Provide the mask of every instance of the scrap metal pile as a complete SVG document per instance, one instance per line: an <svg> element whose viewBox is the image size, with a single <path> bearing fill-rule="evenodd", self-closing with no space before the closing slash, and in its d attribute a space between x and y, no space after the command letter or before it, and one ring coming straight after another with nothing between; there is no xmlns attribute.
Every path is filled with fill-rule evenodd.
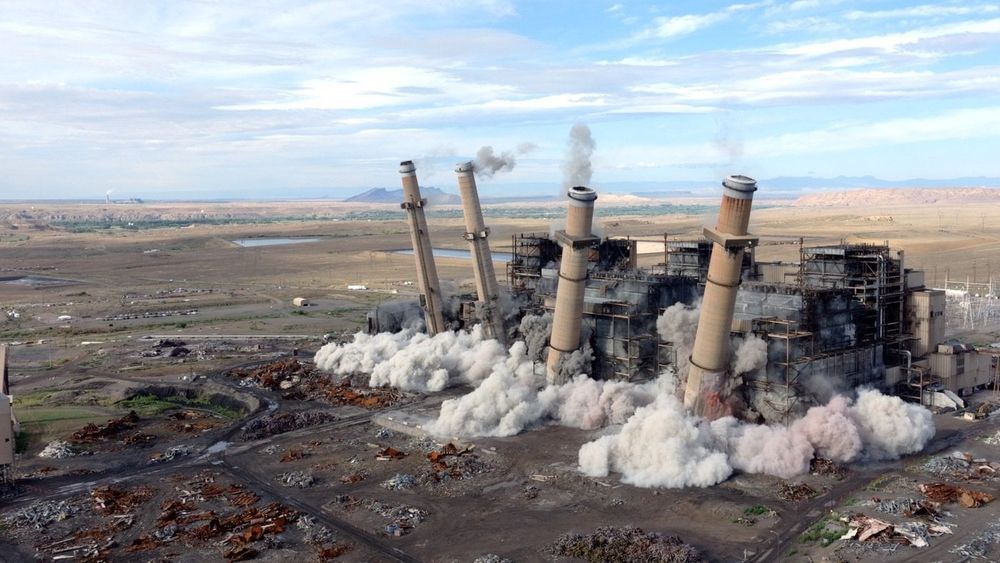
<svg viewBox="0 0 1000 563"><path fill-rule="evenodd" d="M346 379L339 383L333 382L328 375L317 370L313 365L303 363L294 358L285 358L272 363L252 368L239 369L229 372L229 376L240 379L241 385L258 387L274 391L281 391L285 400L307 400L318 399L336 405L351 405L369 409L378 409L392 406L402 398L401 392L388 388L360 388L352 385L350 379Z"/></svg>
<svg viewBox="0 0 1000 563"><path fill-rule="evenodd" d="M621 528L607 526L598 528L594 533L588 535L576 534L563 534L548 550L551 554L582 559L591 562L653 562L692 563L701 562L705 560L696 548L683 542L679 537L645 532L640 528L629 526Z"/></svg>
<svg viewBox="0 0 1000 563"><path fill-rule="evenodd" d="M139 420L139 418L135 411L130 411L129 413L119 418L109 420L104 426L98 426L92 423L88 424L78 431L73 433L70 440L75 443L89 443L106 439L126 431L134 429Z"/></svg>

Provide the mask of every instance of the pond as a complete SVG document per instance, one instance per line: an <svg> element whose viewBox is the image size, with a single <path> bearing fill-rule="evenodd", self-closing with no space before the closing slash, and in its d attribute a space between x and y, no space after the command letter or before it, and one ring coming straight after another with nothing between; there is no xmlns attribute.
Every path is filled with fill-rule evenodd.
<svg viewBox="0 0 1000 563"><path fill-rule="evenodd" d="M440 248L433 248L432 251L436 258L450 258L471 259L471 250ZM504 252L491 252L494 261L499 262L510 262L514 256L510 253ZM414 249L398 249L389 251L396 254L412 255Z"/></svg>
<svg viewBox="0 0 1000 563"><path fill-rule="evenodd" d="M319 238L246 238L242 239L235 239L230 241L242 247L257 247L283 245L298 244L316 242L320 240Z"/></svg>

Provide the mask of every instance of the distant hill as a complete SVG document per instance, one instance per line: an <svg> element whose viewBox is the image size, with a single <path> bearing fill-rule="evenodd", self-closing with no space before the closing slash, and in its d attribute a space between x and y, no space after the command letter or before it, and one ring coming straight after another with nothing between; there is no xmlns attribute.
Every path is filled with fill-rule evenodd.
<svg viewBox="0 0 1000 563"><path fill-rule="evenodd" d="M403 200L403 193L402 189L389 190L385 188L373 188L369 190L346 199L343 201L350 202L373 203L401 203ZM428 200L430 204L440 205L457 204L461 204L461 200L458 195L445 192L435 187L420 187L421 195Z"/></svg>
<svg viewBox="0 0 1000 563"><path fill-rule="evenodd" d="M795 201L794 205L800 207L866 206L881 205L896 205L946 203L959 203L982 202L1000 203L1000 188L897 188L895 189L861 189L857 190L817 193L801 196Z"/></svg>

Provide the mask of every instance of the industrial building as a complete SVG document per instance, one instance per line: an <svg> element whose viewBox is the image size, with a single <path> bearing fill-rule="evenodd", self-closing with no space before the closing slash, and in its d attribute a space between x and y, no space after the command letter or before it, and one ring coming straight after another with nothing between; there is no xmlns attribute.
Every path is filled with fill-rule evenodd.
<svg viewBox="0 0 1000 563"><path fill-rule="evenodd" d="M553 313L547 371L550 384L564 381L557 368L562 358L587 344L594 354L589 374L601 379L647 380L677 362L679 353L689 354L690 369L685 396L688 408L710 418L738 413L774 422L791 420L812 405L824 402L833 394L867 384L929 405L962 408L962 395L996 383L997 358L945 341L945 292L925 287L923 273L906 267L904 253L884 244L848 243L809 247L801 244L798 262L757 262L754 250L758 239L747 231L756 181L741 175L726 178L719 220L714 228L706 228L702 240L664 240L664 262L648 269L637 267L637 243L627 238L596 238L590 231L597 193L585 187L569 188L567 229L550 233L522 233L511 237L512 258L506 268L507 287L524 314ZM457 166L477 283L476 300L456 308L464 313L447 321L453 326L479 322L490 325L487 331L516 339L516 322L503 324L496 311L495 286L488 285L493 269L470 162ZM692 305L701 301L701 316L693 350L683 352L657 334L656 321L665 309L677 303ZM729 370L733 342L752 337L766 341L767 366L736 377ZM393 304L369 315L371 330L397 330L405 321L401 306ZM426 234L417 220L412 222L418 269L433 271L433 257L418 250ZM421 304L434 303L433 293L422 297ZM425 305L425 318L433 315Z"/></svg>
<svg viewBox="0 0 1000 563"><path fill-rule="evenodd" d="M14 467L16 447L16 437L19 430L12 406L12 397L10 396L7 357L8 348L6 344L0 344L0 489L11 484L14 478Z"/></svg>

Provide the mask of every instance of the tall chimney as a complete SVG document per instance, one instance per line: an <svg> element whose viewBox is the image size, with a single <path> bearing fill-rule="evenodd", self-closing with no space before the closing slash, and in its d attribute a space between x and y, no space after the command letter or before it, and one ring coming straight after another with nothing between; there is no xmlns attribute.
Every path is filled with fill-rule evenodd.
<svg viewBox="0 0 1000 563"><path fill-rule="evenodd" d="M684 399L685 405L694 414L713 419L732 414L735 405L733 393L736 383L727 377L730 358L730 335L736 297L741 278L744 249L756 245L757 239L747 234L753 195L757 188L755 179L735 174L726 178L722 184L724 188L719 217L715 229L705 228L704 234L713 244L706 284L698 326L692 352Z"/></svg>
<svg viewBox="0 0 1000 563"><path fill-rule="evenodd" d="M422 296L422 303L425 313L427 333L432 336L445 330L441 306L441 292L424 211L427 201L421 198L413 161L402 161L400 168L404 200L400 207L407 211L417 272L418 283Z"/></svg>
<svg viewBox="0 0 1000 563"><path fill-rule="evenodd" d="M493 337L505 345L506 337L502 314L499 305L499 290L488 240L489 228L485 226L474 175L474 167L472 161L456 165L455 171L457 175L460 195L463 205L463 213L467 232L463 236L469 243L473 261L480 316L488 336Z"/></svg>
<svg viewBox="0 0 1000 563"><path fill-rule="evenodd" d="M578 186L568 189L569 204L565 230L556 231L555 237L562 247L562 252L547 367L547 379L550 384L565 384L566 376L560 373L564 356L571 353L580 347L585 285L586 284L589 248L600 242L591 232L594 204L598 194L592 189Z"/></svg>

